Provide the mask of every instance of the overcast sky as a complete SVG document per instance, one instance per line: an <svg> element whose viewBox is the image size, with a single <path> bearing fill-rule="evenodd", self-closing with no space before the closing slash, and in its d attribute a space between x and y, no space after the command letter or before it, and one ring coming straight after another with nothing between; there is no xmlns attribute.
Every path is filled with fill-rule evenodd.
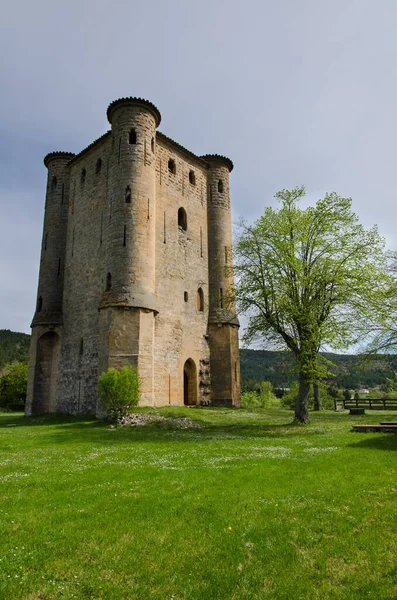
<svg viewBox="0 0 397 600"><path fill-rule="evenodd" d="M163 114L160 130L197 154L220 153L231 157L236 167L231 176L233 215L236 220L242 214L250 220L257 218L279 189L305 184L310 203L330 190L353 198L353 207L366 227L377 223L391 248L397 249L396 215L397 107L397 0L143 0L72 0L62 3L51 0L15 0L3 4L0 25L1 124L0 129L0 328L29 332L35 305L43 216L46 174L42 160L47 151L60 150L78 152L108 129L105 110L111 101L122 96L140 96L151 100Z"/></svg>

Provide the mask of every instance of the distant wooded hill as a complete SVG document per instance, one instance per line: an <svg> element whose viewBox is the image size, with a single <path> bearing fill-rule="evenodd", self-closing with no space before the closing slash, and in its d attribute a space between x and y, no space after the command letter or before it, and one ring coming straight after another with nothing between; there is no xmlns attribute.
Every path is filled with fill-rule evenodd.
<svg viewBox="0 0 397 600"><path fill-rule="evenodd" d="M342 388L354 389L379 386L386 383L387 378L393 378L397 368L397 355L381 355L369 360L363 361L362 357L355 355L342 355L330 353L323 354L331 363L328 369L335 374L328 380ZM296 378L292 356L287 352L244 349L240 350L242 383L243 387L252 382L269 381L276 387L289 387ZM2 329L0 333L0 369L6 364L13 361L24 361L28 359L30 336L26 334Z"/></svg>
<svg viewBox="0 0 397 600"><path fill-rule="evenodd" d="M373 358L364 360L360 355L343 355L331 353L322 354L330 363L327 368L335 374L328 381L342 388L356 389L379 386L386 383L387 378L393 378L397 368L397 355L379 355ZM242 383L243 387L249 383L263 380L270 381L274 387L289 387L292 382L296 380L292 355L287 352L244 349L240 351Z"/></svg>
<svg viewBox="0 0 397 600"><path fill-rule="evenodd" d="M2 369L6 363L17 361L23 361L27 360L28 356L30 341L30 335L11 331L3 328L0 332L0 369Z"/></svg>

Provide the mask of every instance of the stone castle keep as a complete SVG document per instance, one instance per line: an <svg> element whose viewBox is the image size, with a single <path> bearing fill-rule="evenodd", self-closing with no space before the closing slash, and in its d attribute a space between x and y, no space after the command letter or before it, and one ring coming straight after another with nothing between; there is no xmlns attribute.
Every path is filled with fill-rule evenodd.
<svg viewBox="0 0 397 600"><path fill-rule="evenodd" d="M111 103L106 113L112 129L78 153L52 152L44 160L48 175L37 304L33 320L26 414L61 413L101 413L97 397L97 376L109 367L136 366L141 379L141 405L240 404L240 374L237 318L228 298L233 287L229 177L234 164L227 158L216 155L197 156L156 130L161 119L158 109L150 102L137 98L122 98Z"/></svg>

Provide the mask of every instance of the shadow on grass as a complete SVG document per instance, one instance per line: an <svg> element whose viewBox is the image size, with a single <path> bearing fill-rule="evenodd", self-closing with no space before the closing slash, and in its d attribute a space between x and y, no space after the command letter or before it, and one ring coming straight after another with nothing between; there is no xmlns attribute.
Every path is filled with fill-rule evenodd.
<svg viewBox="0 0 397 600"><path fill-rule="evenodd" d="M56 415L49 415L33 417L27 417L22 413L0 413L0 429L16 427L47 426L46 427L53 425L68 426L103 426L103 422L102 422L92 415L78 416Z"/></svg>
<svg viewBox="0 0 397 600"><path fill-rule="evenodd" d="M394 433L386 433L378 434L370 433L362 434L353 432L352 435L364 435L369 436L364 439L360 439L360 440L354 443L347 444L347 447L359 449L366 449L393 450L397 450L397 435Z"/></svg>
<svg viewBox="0 0 397 600"><path fill-rule="evenodd" d="M71 440L75 443L90 444L94 443L108 445L131 443L196 443L227 439L271 439L320 436L328 432L317 429L321 423L312 422L313 427L292 423L292 414L282 415L287 422L273 424L266 422L260 422L262 414L258 413L258 421L254 423L227 421L228 411L222 411L222 416L227 422L206 421L200 418L200 414L191 414L191 417L203 428L194 428L182 429L167 421L159 421L136 427L126 426L116 427L109 422L98 420L94 417L56 416L26 417L22 414L0 414L0 430L11 428L17 429L43 426L47 428L43 433L42 444L70 444ZM236 410L230 409L230 418L236 417ZM174 414L178 418L187 414ZM206 411L207 417L213 411Z"/></svg>

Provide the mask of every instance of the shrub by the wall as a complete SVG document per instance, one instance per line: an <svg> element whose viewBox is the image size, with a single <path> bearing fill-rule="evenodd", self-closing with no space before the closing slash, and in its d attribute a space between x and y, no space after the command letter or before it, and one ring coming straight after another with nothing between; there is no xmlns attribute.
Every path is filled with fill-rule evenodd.
<svg viewBox="0 0 397 600"><path fill-rule="evenodd" d="M100 398L110 417L116 419L128 413L132 407L138 404L140 393L139 389L140 385L137 369L126 366L118 370L110 367L106 372L101 373L98 380L98 393Z"/></svg>

